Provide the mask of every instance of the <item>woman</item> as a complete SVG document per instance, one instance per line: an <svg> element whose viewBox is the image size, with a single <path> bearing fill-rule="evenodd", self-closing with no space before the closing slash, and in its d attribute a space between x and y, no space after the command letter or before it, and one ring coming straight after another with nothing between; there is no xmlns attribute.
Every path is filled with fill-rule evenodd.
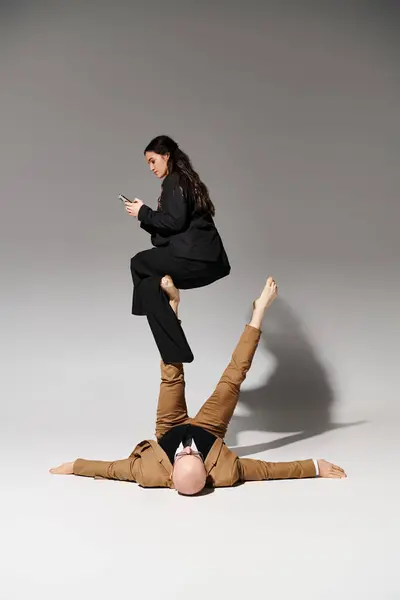
<svg viewBox="0 0 400 600"><path fill-rule="evenodd" d="M124 203L128 214L139 219L141 228L150 234L154 248L140 252L131 259L131 271L134 285L132 311L136 315L146 315L162 359L166 363L192 362L194 358L179 321L171 307L169 296L160 284L163 276L169 275L178 289L191 289L208 285L230 274L230 265L221 239L214 223L215 209L205 185L194 170L189 158L170 137L163 135L153 139L144 151L145 158L151 170L159 179L163 179L161 196L155 211L138 199Z"/></svg>

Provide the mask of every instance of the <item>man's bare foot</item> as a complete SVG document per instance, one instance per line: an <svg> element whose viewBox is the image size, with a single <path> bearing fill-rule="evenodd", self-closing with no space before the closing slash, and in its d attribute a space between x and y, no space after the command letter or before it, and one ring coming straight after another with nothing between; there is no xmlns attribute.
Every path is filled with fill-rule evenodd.
<svg viewBox="0 0 400 600"><path fill-rule="evenodd" d="M73 474L73 472L74 462L67 462L69 463L64 463L57 467L50 469L49 473L53 474L57 474L66 475Z"/></svg>
<svg viewBox="0 0 400 600"><path fill-rule="evenodd" d="M268 308L274 301L278 294L278 289L277 285L275 281L272 277L268 277L266 284L264 288L259 297L254 301L253 306L254 309L259 309L264 310Z"/></svg>
<svg viewBox="0 0 400 600"><path fill-rule="evenodd" d="M160 286L169 297L171 307L177 315L177 311L180 300L180 295L179 291L175 286L171 276L166 274L161 280Z"/></svg>
<svg viewBox="0 0 400 600"><path fill-rule="evenodd" d="M343 469L338 466L327 461L322 459L318 459L319 476L325 478L346 478L347 476Z"/></svg>

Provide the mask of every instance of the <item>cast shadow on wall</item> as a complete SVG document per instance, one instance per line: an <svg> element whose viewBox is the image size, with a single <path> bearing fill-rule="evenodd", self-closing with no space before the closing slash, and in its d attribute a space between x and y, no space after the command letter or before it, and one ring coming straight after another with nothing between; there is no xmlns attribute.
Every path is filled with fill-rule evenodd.
<svg viewBox="0 0 400 600"><path fill-rule="evenodd" d="M233 415L225 441L239 457L277 448L325 433L337 429L361 424L366 421L347 423L334 423L331 419L331 411L334 401L334 393L325 368L314 351L297 317L280 296L268 311L263 323L263 333L260 344L264 346L276 361L276 367L271 376L266 375L266 382L256 389L242 390L238 403L246 409L246 416ZM238 447L238 434L244 431L262 431L290 434L273 441Z"/></svg>

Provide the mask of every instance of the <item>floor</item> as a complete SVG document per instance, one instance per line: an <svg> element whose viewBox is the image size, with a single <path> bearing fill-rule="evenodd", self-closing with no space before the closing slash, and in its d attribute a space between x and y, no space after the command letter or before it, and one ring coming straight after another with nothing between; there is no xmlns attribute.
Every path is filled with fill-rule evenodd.
<svg viewBox="0 0 400 600"><path fill-rule="evenodd" d="M1 521L2 573L0 585L0 600L94 598L117 597L121 600L138 596L148 599L215 598L241 599L247 597L330 599L342 598L383 600L400 598L400 582L398 577L400 520L398 514L400 496L397 470L400 446L397 423L375 422L336 430L257 454L257 458L280 460L315 457L331 460L344 467L349 475L346 480L299 480L248 483L234 489L219 489L200 498L183 498L169 490L142 489L129 483L49 475L48 468L71 458L71 448L87 448L86 457L95 458L119 458L98 452L102 445L107 449L121 445L121 440L68 439L64 436L17 439L11 433L2 439L3 472ZM276 433L263 441L277 440Z"/></svg>

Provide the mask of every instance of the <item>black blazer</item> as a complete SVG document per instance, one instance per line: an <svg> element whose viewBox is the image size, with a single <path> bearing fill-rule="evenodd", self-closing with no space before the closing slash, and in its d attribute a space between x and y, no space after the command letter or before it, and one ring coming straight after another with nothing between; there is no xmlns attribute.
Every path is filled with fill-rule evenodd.
<svg viewBox="0 0 400 600"><path fill-rule="evenodd" d="M141 228L151 234L151 242L155 247L170 246L175 256L209 262L223 262L230 271L228 259L221 239L211 215L201 214L195 211L194 200L189 193L185 192L179 181L179 176L176 172L165 177L162 187L162 191L156 212L145 204L139 209L138 219L141 223Z"/></svg>

